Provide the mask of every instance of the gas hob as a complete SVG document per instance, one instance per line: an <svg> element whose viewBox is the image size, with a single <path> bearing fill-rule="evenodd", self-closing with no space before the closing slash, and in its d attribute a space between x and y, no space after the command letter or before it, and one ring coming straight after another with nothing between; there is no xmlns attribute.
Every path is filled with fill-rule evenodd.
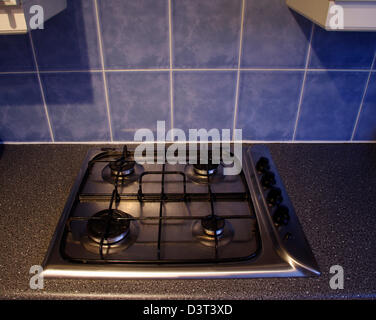
<svg viewBox="0 0 376 320"><path fill-rule="evenodd" d="M148 161L141 164L136 161L134 151L126 147L122 149L108 148L90 150L82 166L55 232L43 265L43 276L48 277L84 278L234 278L315 276L321 274L267 147L257 145L242 150L242 169L238 175L225 175L224 171L227 165L222 162L216 164L211 162L192 164L187 161L175 164Z"/></svg>

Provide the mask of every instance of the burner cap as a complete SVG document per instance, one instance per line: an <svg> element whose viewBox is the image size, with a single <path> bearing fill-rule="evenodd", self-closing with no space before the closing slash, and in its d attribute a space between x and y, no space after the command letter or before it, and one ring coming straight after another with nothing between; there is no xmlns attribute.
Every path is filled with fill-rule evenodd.
<svg viewBox="0 0 376 320"><path fill-rule="evenodd" d="M210 236L219 236L223 233L225 225L225 220L222 218L218 216L214 215L208 215L201 220L201 224L205 233Z"/></svg>
<svg viewBox="0 0 376 320"><path fill-rule="evenodd" d="M194 169L194 172L199 175L205 176L209 176L214 174L216 171L219 165L220 164L207 163L209 164L195 164L193 165Z"/></svg>
<svg viewBox="0 0 376 320"><path fill-rule="evenodd" d="M120 159L113 162L110 162L109 166L111 170L112 175L117 176L119 173L119 177L121 178L129 175L133 173L134 172L135 162L136 161L127 161L123 159Z"/></svg>
<svg viewBox="0 0 376 320"><path fill-rule="evenodd" d="M124 239L128 235L129 231L130 224L130 220L119 220L116 218L132 218L132 216L126 213L119 210L114 209L111 216L111 210L104 210L97 213L88 221L87 226L87 230L89 238L98 243L100 243L103 237L106 235L107 227L108 225L108 229L107 238L103 242L104 245L110 245L118 242Z"/></svg>

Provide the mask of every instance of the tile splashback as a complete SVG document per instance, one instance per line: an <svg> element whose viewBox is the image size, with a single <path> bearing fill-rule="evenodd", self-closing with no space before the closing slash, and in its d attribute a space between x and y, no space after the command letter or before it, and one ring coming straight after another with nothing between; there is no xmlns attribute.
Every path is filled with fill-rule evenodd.
<svg viewBox="0 0 376 320"><path fill-rule="evenodd" d="M132 141L137 128L148 128L155 132L157 120L166 121L166 129L179 128L186 132L190 129L242 129L244 141L376 141L376 66L375 62L376 32L327 32L289 9L282 0L68 0L68 8L45 24L45 30L35 30L26 35L0 36L0 142L109 142Z"/></svg>

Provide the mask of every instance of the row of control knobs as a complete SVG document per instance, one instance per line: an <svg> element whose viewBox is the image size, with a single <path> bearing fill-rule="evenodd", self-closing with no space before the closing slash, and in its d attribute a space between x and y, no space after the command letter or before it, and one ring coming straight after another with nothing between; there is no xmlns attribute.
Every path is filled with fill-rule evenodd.
<svg viewBox="0 0 376 320"><path fill-rule="evenodd" d="M285 206L281 205L283 201L282 193L281 188L275 187L276 181L274 173L270 171L270 166L269 161L266 157L261 157L258 161L256 165L256 169L261 176L261 184L267 191L266 201L270 207L276 207L273 216L273 221L276 226L280 226L287 225L290 219L289 213L289 209Z"/></svg>

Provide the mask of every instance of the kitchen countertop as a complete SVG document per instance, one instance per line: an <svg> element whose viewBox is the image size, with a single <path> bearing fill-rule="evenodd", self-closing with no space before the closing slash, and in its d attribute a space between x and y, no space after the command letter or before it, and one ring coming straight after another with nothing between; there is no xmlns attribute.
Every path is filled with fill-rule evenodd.
<svg viewBox="0 0 376 320"><path fill-rule="evenodd" d="M321 277L309 278L239 279L215 280L93 280L45 279L42 291L29 289L30 267L42 263L59 218L87 151L92 145L3 145L0 154L0 299L77 298L145 298L160 299L166 298L185 299L317 299L342 298L376 298L376 242L376 144L272 144L268 145L322 273ZM329 285L330 275L329 270L332 265L341 265L344 270L344 290L332 290Z"/></svg>

